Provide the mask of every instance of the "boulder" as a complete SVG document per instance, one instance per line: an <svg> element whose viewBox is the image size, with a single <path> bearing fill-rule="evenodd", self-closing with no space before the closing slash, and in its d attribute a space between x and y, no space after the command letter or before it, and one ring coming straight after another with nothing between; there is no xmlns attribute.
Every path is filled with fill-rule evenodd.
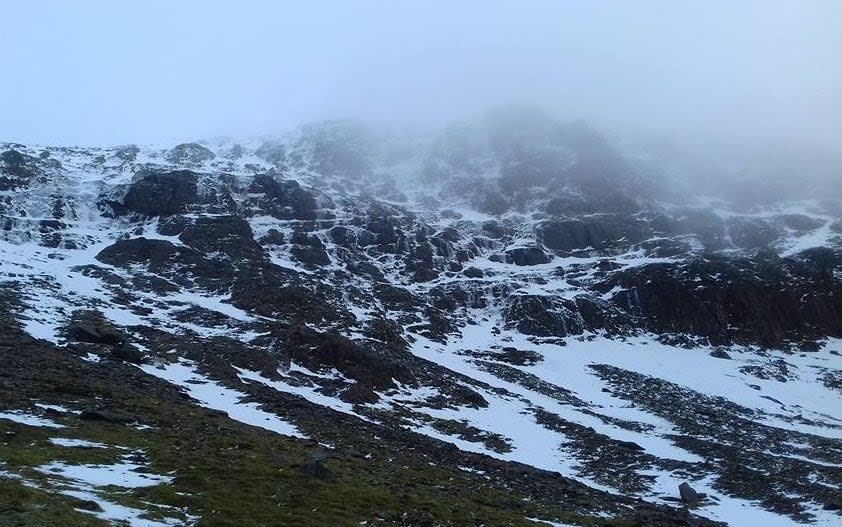
<svg viewBox="0 0 842 527"><path fill-rule="evenodd" d="M108 321L99 313L95 311L77 311L73 313L70 322L65 329L66 338L71 341L97 344L114 345L122 344L125 340L125 335Z"/></svg>
<svg viewBox="0 0 842 527"><path fill-rule="evenodd" d="M123 411L114 409L84 409L79 415L80 420L98 421L116 424L126 424L135 422L138 419L133 415Z"/></svg>
<svg viewBox="0 0 842 527"><path fill-rule="evenodd" d="M467 267L462 273L465 277L470 278L481 278L485 275L482 270L475 267Z"/></svg>
<svg viewBox="0 0 842 527"><path fill-rule="evenodd" d="M505 253L505 259L507 263L512 263L518 266L531 266L549 263L554 257L545 253L540 247L534 246L529 247L521 247L509 249Z"/></svg>
<svg viewBox="0 0 842 527"><path fill-rule="evenodd" d="M305 476L321 480L325 480L333 478L334 476L333 472L324 465L324 461L329 458L329 455L325 453L315 453L310 455L306 461L299 467L299 473Z"/></svg>
<svg viewBox="0 0 842 527"><path fill-rule="evenodd" d="M691 507L697 505L701 501L701 497L687 482L683 482L678 486L680 498L682 502Z"/></svg>

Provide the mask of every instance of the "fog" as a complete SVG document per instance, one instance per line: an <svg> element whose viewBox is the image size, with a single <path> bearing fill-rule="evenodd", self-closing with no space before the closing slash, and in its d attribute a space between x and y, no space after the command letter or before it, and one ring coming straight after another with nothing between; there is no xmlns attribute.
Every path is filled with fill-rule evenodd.
<svg viewBox="0 0 842 527"><path fill-rule="evenodd" d="M562 119L585 119L598 129L617 136L760 148L781 144L842 153L842 1L797 0L572 2L564 1L334 1L287 2L271 1L47 1L3 2L0 29L0 140L47 144L163 143L219 135L256 135L282 132L301 122L338 117L431 124L466 119L498 104L523 103L539 106Z"/></svg>

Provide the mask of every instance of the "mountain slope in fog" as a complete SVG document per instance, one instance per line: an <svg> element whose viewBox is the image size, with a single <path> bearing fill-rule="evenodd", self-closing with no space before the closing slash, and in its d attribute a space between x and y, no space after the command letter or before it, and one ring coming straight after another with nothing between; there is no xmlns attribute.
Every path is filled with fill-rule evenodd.
<svg viewBox="0 0 842 527"><path fill-rule="evenodd" d="M395 525L534 524L538 519L580 525L697 525L758 523L831 525L838 520L842 424L839 406L842 335L842 202L830 193L747 197L734 185L688 182L676 159L622 150L582 123L562 124L539 112L508 109L433 133L416 133L344 121L310 124L285 137L240 142L224 139L166 147L60 148L7 144L0 149L0 240L4 373L1 424L14 438L0 450L0 475L27 485L58 510L81 498L97 520L129 519L131 525L222 525L250 511L256 525L268 522L380 521ZM140 484L125 475L120 493L101 485L103 473L149 474ZM196 468L211 459L234 466L230 481ZM103 445L82 450L55 446L70 439ZM25 440L39 446L30 457L20 455ZM677 492L684 481L705 496ZM213 488L229 488L236 501L214 494ZM286 500L297 487L309 489L297 500ZM332 497L356 491L341 507ZM26 520L26 504L12 511Z"/></svg>

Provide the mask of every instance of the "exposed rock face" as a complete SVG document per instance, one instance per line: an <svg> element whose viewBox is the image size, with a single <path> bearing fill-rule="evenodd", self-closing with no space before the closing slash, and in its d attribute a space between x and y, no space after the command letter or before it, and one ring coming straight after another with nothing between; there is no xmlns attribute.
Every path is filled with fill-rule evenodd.
<svg viewBox="0 0 842 527"><path fill-rule="evenodd" d="M260 207L278 219L289 219L312 220L316 219L317 204L312 194L303 189L296 181L279 181L269 174L255 176L249 189L249 193L265 195L265 201L260 203Z"/></svg>
<svg viewBox="0 0 842 527"><path fill-rule="evenodd" d="M616 245L623 245L641 241L648 234L636 219L628 217L606 216L599 216L581 220L573 219L548 221L539 226L537 236L540 241L550 249L563 252L579 251L589 249L603 249Z"/></svg>
<svg viewBox="0 0 842 527"><path fill-rule="evenodd" d="M614 282L624 288L613 297L612 302L632 315L640 317L651 331L688 333L705 337L715 344L735 341L745 343L755 342L772 347L788 340L812 339L817 335L842 336L842 285L835 275L842 264L839 252L819 248L791 259L735 259L710 256L679 265L660 264L643 267L619 275Z"/></svg>
<svg viewBox="0 0 842 527"><path fill-rule="evenodd" d="M565 337L571 335L581 334L584 329L584 322L578 312L575 302L534 295L513 296L505 312L505 320L510 324L515 325L521 333L538 336L544 336Z"/></svg>
<svg viewBox="0 0 842 527"><path fill-rule="evenodd" d="M745 249L757 249L767 247L781 235L781 230L776 228L764 221L759 219L752 220L738 219L733 219L728 226L728 232L733 243L738 247Z"/></svg>
<svg viewBox="0 0 842 527"><path fill-rule="evenodd" d="M129 187L122 204L125 211L129 213L136 213L148 216L169 215L185 212L191 204L197 203L198 197L197 183L198 177L196 173L184 170L167 172L152 172L140 173Z"/></svg>
<svg viewBox="0 0 842 527"><path fill-rule="evenodd" d="M35 177L39 172L36 158L22 153L14 149L10 149L0 153L0 186L0 191L10 190L27 185L31 178Z"/></svg>

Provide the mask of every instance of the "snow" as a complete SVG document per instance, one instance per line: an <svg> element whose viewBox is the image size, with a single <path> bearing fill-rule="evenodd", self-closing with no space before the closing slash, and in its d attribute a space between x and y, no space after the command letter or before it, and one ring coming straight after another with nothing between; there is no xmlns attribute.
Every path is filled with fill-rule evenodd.
<svg viewBox="0 0 842 527"><path fill-rule="evenodd" d="M577 527L570 524L565 524L553 521L543 519L528 517L524 519L526 519L529 521L537 523L544 525L548 525L552 527Z"/></svg>
<svg viewBox="0 0 842 527"><path fill-rule="evenodd" d="M312 403L342 412L360 417L353 409L353 405L345 402L337 398L328 396L317 391L318 387L314 385L308 386L298 386L274 380L268 379L256 372L234 367L242 381L258 382L281 392L288 393L300 396ZM290 372L296 369L314 377L315 373L308 370L297 365L292 365Z"/></svg>
<svg viewBox="0 0 842 527"><path fill-rule="evenodd" d="M53 428L64 428L64 425L59 424L49 419L41 417L21 411L8 411L4 412L0 412L0 419L5 419L29 426Z"/></svg>
<svg viewBox="0 0 842 527"><path fill-rule="evenodd" d="M444 346L416 335L412 350L416 355L519 396L507 399L487 390L480 392L490 405L486 409L423 410L430 415L463 420L481 429L509 437L513 450L504 454L483 452L499 458L515 460L540 468L556 471L595 487L600 487L578 474L576 460L564 453L565 437L539 427L529 415L530 406L542 407L567 420L588 426L615 439L635 442L655 457L697 463L705 460L678 447L665 437L675 431L670 423L602 390L605 386L588 366L596 364L608 364L631 371L663 379L705 394L724 398L756 412L758 420L767 425L830 438L842 438L842 412L838 396L817 379L818 365L839 369L842 365L842 358L827 351L801 355L785 355L781 352L768 352L770 356L762 359L747 350L728 349L733 360L722 360L709 356L709 349L686 349L669 347L645 336L618 341L597 337L590 341L567 339L565 347L545 342L537 343L513 331L493 332L495 317L486 315L486 322L464 327L460 338ZM460 349L491 349L496 346L512 346L539 351L545 359L533 366L523 366L518 369L571 391L596 415L619 418L652 426L652 430L640 433L616 427L576 408L496 377L479 368L471 357L453 353ZM693 482L696 489L720 497L720 502L707 506L700 512L735 526L751 524L758 519L768 519L769 525L791 527L798 524L789 518L765 511L759 504L719 495L703 482ZM742 366L784 357L795 376L787 382L759 379L739 371ZM655 470L638 473L657 477L648 497L660 502L663 495L676 496L678 484L687 478ZM436 437L469 451L483 451L483 446L441 434L425 426L418 426L417 431ZM832 514L812 505L818 526L831 525L838 519ZM792 420L799 416L810 418L813 425ZM840 347L840 341L830 341L829 349ZM766 399L764 394L781 401L782 405ZM749 385L761 386L759 391Z"/></svg>
<svg viewBox="0 0 842 527"><path fill-rule="evenodd" d="M199 519L189 515L183 510L167 506L151 505L166 512L165 517L159 521L146 518L147 511L125 506L109 500L103 491L117 488L124 492L131 489L171 484L173 477L150 473L147 466L130 461L140 452L123 455L119 462L112 464L87 464L75 465L57 461L36 467L35 470L47 476L51 488L62 494L84 500L96 502L102 510L96 511L76 509L80 512L91 514L103 520L121 525L125 523L133 527L170 527L192 525ZM62 440L61 443L72 442L64 446L100 445L76 440ZM26 483L41 488L38 484L27 482ZM185 517L186 522L178 518ZM55 442L56 438L50 440Z"/></svg>
<svg viewBox="0 0 842 527"><path fill-rule="evenodd" d="M259 409L259 405L255 403L242 403L243 394L204 377L197 372L194 364L186 360L180 362L157 366L141 364L140 368L147 373L165 380L182 388L203 407L226 412L229 417L246 424L259 427L283 435L301 438L307 438L293 425L285 421L276 415Z"/></svg>
<svg viewBox="0 0 842 527"><path fill-rule="evenodd" d="M829 246L828 240L835 235L831 230L832 218L828 217L823 217L824 223L821 227L815 230L794 238L785 244L785 248L780 254L784 257L791 256L811 248L821 247L825 247Z"/></svg>
<svg viewBox="0 0 842 527"><path fill-rule="evenodd" d="M87 500L96 502L102 510L96 512L80 509L76 511L90 514L109 522L115 522L119 525L125 523L132 527L182 527L188 525L194 525L199 518L186 515L181 511L181 515L188 517L185 523L181 519L170 517L158 521L145 518L146 511L129 507L109 501L94 492L87 490L68 490L62 490L63 494L82 500Z"/></svg>
<svg viewBox="0 0 842 527"><path fill-rule="evenodd" d="M229 303L231 299L229 295L225 296L217 295L204 295L193 293L181 293L171 294L166 296L158 297L161 301L168 302L179 302L197 306L212 311L214 311L229 317L244 322L250 322L256 320L253 316Z"/></svg>
<svg viewBox="0 0 842 527"><path fill-rule="evenodd" d="M712 520L725 522L732 527L738 527L756 525L762 525L766 527L796 527L805 525L786 516L780 515L763 509L759 503L732 497L722 494L712 488L712 477L690 482L691 486L699 492L706 493L709 497L713 496L717 499L703 502L693 511ZM654 487L655 492L665 495L676 495L678 486L687 480L668 474L661 473L657 475ZM815 515L815 521L809 524L816 527L837 527L839 519L833 511L823 511L818 507L812 506L810 512Z"/></svg>
<svg viewBox="0 0 842 527"><path fill-rule="evenodd" d="M124 460L111 465L95 465L91 464L73 465L58 461L35 467L37 471L47 474L61 477L86 486L103 487L112 485L127 488L136 488L167 484L172 481L172 477L153 474L145 472L146 466ZM141 474L138 470L145 470Z"/></svg>
<svg viewBox="0 0 842 527"><path fill-rule="evenodd" d="M50 410L55 411L61 413L75 413L74 411L70 410L63 406L52 404L39 403L35 403L35 406L44 410Z"/></svg>
<svg viewBox="0 0 842 527"><path fill-rule="evenodd" d="M95 442L79 439L55 437L48 440L54 445L66 447L93 448L106 448L109 446L102 443Z"/></svg>

